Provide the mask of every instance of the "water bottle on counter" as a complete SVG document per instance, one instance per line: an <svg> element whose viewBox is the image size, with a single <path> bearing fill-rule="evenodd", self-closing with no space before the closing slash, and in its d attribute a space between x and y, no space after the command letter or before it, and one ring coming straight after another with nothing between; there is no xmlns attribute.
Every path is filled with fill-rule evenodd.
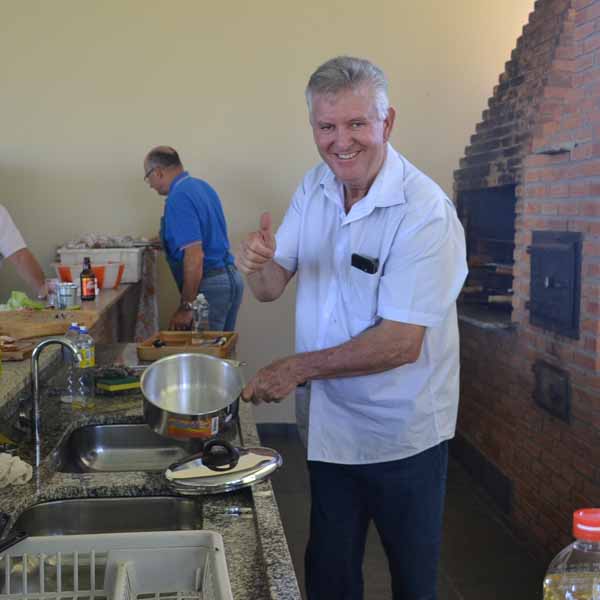
<svg viewBox="0 0 600 600"><path fill-rule="evenodd" d="M80 332L80 328L78 323L76 322L72 322L69 327L66 333L65 332L65 337L67 338L75 344Z"/></svg>
<svg viewBox="0 0 600 600"><path fill-rule="evenodd" d="M543 584L543 600L594 600L600 597L600 509L588 508L578 510L573 513L573 534L575 541L559 552L549 565Z"/></svg>
<svg viewBox="0 0 600 600"><path fill-rule="evenodd" d="M77 394L73 401L74 405L83 406L90 406L90 397L93 396L94 388L94 383L93 368L95 365L95 343L92 337L89 333L87 327L83 326L79 330L79 335L77 339L77 346L80 356L78 372Z"/></svg>
<svg viewBox="0 0 600 600"><path fill-rule="evenodd" d="M199 293L192 304L193 315L192 330L197 332L209 330L209 312L210 314L209 304L203 293Z"/></svg>
<svg viewBox="0 0 600 600"><path fill-rule="evenodd" d="M65 388L60 398L63 403L72 403L75 397L78 393L78 361L72 354L72 353L63 348L63 359L67 369L66 375ZM64 336L77 346L79 334L79 326L76 322L72 322Z"/></svg>

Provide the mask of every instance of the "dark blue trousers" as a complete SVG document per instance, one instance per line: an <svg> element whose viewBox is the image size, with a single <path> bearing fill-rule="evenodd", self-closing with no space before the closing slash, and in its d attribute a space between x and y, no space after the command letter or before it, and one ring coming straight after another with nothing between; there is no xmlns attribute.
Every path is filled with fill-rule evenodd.
<svg viewBox="0 0 600 600"><path fill-rule="evenodd" d="M312 495L310 536L305 557L307 600L363 600L362 565L369 522L373 520L382 541L388 560L392 580L393 600L435 600L437 568L439 559L443 510L446 485L448 456L447 441L416 455L402 460L366 465L346 465L308 461Z"/></svg>

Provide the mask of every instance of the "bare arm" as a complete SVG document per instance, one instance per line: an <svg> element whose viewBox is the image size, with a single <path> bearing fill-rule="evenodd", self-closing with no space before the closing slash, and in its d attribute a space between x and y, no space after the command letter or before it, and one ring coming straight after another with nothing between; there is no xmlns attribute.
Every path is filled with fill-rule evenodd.
<svg viewBox="0 0 600 600"><path fill-rule="evenodd" d="M239 270L245 274L249 285L255 297L262 302L272 301L280 297L289 281L294 274L273 261L276 247L275 237L272 231L271 218L269 213L262 213L260 221L260 229L250 234L241 244L240 249L236 256L236 264Z"/></svg>
<svg viewBox="0 0 600 600"><path fill-rule="evenodd" d="M195 298L203 276L203 267L204 253L201 243L197 243L185 248L184 252L183 271L183 285L181 295L181 302L192 302ZM189 329L191 325L193 317L192 311L186 310L179 306L173 315L169 325L169 329Z"/></svg>
<svg viewBox="0 0 600 600"><path fill-rule="evenodd" d="M22 248L6 258L13 264L21 278L25 281L28 286L35 291L38 296L45 296L45 278L44 273L38 261L28 248Z"/></svg>
<svg viewBox="0 0 600 600"><path fill-rule="evenodd" d="M425 332L425 327L386 320L382 320L378 325L367 330L355 338L337 346L318 351L293 355L276 361L261 369L244 389L242 397L255 403L277 401L285 397L299 384L311 379L323 379L364 375L385 371L416 361L419 357Z"/></svg>
<svg viewBox="0 0 600 600"><path fill-rule="evenodd" d="M183 273L183 285L181 295L181 302L192 302L196 297L203 275L203 266L204 254L201 242L185 248L184 252Z"/></svg>
<svg viewBox="0 0 600 600"><path fill-rule="evenodd" d="M255 297L262 302L267 302L275 300L279 298L285 289L289 280L293 277L294 273L287 270L271 259L260 271L251 273L247 275L247 281Z"/></svg>

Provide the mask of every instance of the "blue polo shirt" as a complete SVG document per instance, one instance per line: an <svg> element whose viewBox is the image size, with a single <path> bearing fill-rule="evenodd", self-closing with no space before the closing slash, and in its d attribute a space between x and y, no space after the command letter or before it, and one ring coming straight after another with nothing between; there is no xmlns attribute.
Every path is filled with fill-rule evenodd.
<svg viewBox="0 0 600 600"><path fill-rule="evenodd" d="M163 216L161 220L161 237L168 262L179 289L183 287L183 260L185 247L195 242L202 242L204 257L203 269L205 273L210 270L222 268L233 263L234 259L230 252L225 218L220 200L214 189L205 181L191 177L185 170L172 181L165 203Z"/></svg>

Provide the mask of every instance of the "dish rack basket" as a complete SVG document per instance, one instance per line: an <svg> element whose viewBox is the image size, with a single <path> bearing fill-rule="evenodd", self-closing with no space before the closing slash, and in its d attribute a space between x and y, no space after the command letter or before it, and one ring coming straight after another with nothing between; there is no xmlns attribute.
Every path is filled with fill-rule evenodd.
<svg viewBox="0 0 600 600"><path fill-rule="evenodd" d="M233 600L227 569L222 538L217 532L201 531L147 532L28 537L0 555L0 600L42 599L47 600L151 600Z"/></svg>

